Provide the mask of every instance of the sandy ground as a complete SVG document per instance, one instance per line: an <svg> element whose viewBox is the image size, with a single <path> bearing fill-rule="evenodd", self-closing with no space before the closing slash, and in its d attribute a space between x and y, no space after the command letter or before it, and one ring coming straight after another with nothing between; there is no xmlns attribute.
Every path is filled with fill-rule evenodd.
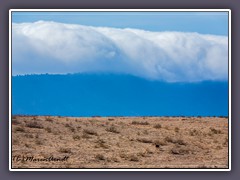
<svg viewBox="0 0 240 180"><path fill-rule="evenodd" d="M228 119L217 117L99 117L79 118L65 117L43 116L12 116L12 168L228 168Z"/></svg>

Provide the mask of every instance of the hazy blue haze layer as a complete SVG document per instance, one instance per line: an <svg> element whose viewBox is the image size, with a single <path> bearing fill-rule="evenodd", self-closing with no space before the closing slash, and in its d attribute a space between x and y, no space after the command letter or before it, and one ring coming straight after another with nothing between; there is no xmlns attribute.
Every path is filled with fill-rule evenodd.
<svg viewBox="0 0 240 180"><path fill-rule="evenodd" d="M72 75L36 75L16 76L12 78L12 114L31 115L50 115L73 116L199 116L228 116L228 82L213 82L183 83L171 83L156 81L151 81L128 75L98 74L76 74Z"/></svg>

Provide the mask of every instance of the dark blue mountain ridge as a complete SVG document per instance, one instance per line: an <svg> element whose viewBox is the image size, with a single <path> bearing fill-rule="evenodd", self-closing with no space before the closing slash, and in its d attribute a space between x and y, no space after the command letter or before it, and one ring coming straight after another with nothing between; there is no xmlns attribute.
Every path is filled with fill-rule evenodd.
<svg viewBox="0 0 240 180"><path fill-rule="evenodd" d="M209 81L190 83L172 83L157 81L153 81L129 75L111 74L81 74L51 75L47 74L43 75L12 76L12 115L45 115L68 116L158 116L228 116L228 82L221 82Z"/></svg>

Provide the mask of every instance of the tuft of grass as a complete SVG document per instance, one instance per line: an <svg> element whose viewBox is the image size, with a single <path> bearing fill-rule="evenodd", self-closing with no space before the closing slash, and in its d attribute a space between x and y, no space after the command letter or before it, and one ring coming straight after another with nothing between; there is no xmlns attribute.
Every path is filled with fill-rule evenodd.
<svg viewBox="0 0 240 180"><path fill-rule="evenodd" d="M37 145L43 145L44 144L42 140L38 139L35 141L36 146Z"/></svg>
<svg viewBox="0 0 240 180"><path fill-rule="evenodd" d="M26 143L25 142L25 147L30 148L31 148L31 145Z"/></svg>
<svg viewBox="0 0 240 180"><path fill-rule="evenodd" d="M105 160L105 158L102 154L98 154L94 157L98 160Z"/></svg>
<svg viewBox="0 0 240 180"><path fill-rule="evenodd" d="M92 138L89 134L83 133L82 138L87 139Z"/></svg>
<svg viewBox="0 0 240 180"><path fill-rule="evenodd" d="M13 146L14 145L18 145L19 144L19 140L17 139L12 139Z"/></svg>
<svg viewBox="0 0 240 180"><path fill-rule="evenodd" d="M123 159L131 161L138 162L139 160L138 156L134 154L131 154L121 153L119 156Z"/></svg>
<svg viewBox="0 0 240 180"><path fill-rule="evenodd" d="M73 127L71 127L69 128L71 132L75 132L75 128Z"/></svg>
<svg viewBox="0 0 240 180"><path fill-rule="evenodd" d="M54 136L55 135L59 135L60 133L60 131L53 131Z"/></svg>
<svg viewBox="0 0 240 180"><path fill-rule="evenodd" d="M127 157L127 154L126 154L122 152L122 153L119 154L120 158L125 159L127 159L128 155Z"/></svg>
<svg viewBox="0 0 240 180"><path fill-rule="evenodd" d="M174 129L176 133L178 133L180 129L178 127L174 127L176 128Z"/></svg>
<svg viewBox="0 0 240 180"><path fill-rule="evenodd" d="M137 153L137 157L151 157L149 156L150 152L149 154L145 151L143 152L139 152Z"/></svg>
<svg viewBox="0 0 240 180"><path fill-rule="evenodd" d="M62 146L59 150L60 153L72 153L71 149L69 148L62 148Z"/></svg>
<svg viewBox="0 0 240 180"><path fill-rule="evenodd" d="M167 142L175 144L183 145L187 145L188 144L181 139L175 139L171 137L165 137L164 141Z"/></svg>
<svg viewBox="0 0 240 180"><path fill-rule="evenodd" d="M218 145L216 148L218 150L224 149L222 147Z"/></svg>
<svg viewBox="0 0 240 180"><path fill-rule="evenodd" d="M167 130L170 130L170 127L168 126L163 127Z"/></svg>
<svg viewBox="0 0 240 180"><path fill-rule="evenodd" d="M115 126L111 126L111 127L106 128L106 131L114 133L120 133L120 132Z"/></svg>
<svg viewBox="0 0 240 180"><path fill-rule="evenodd" d="M210 132L214 134L222 134L222 131L214 128L210 127Z"/></svg>
<svg viewBox="0 0 240 180"><path fill-rule="evenodd" d="M132 154L131 156L130 154L128 158L129 160L130 161L138 162L139 160L139 159L136 155Z"/></svg>
<svg viewBox="0 0 240 180"><path fill-rule="evenodd" d="M47 117L46 120L47 121L52 123L53 121L53 119L49 117Z"/></svg>
<svg viewBox="0 0 240 180"><path fill-rule="evenodd" d="M198 136L199 134L199 132L195 129L189 131L190 136Z"/></svg>
<svg viewBox="0 0 240 180"><path fill-rule="evenodd" d="M143 134L148 135L150 133L145 129L143 132Z"/></svg>
<svg viewBox="0 0 240 180"><path fill-rule="evenodd" d="M228 138L225 138L225 141L223 142L223 146L227 146L228 144Z"/></svg>
<svg viewBox="0 0 240 180"><path fill-rule="evenodd" d="M113 157L110 159L114 162L120 162L119 158L115 157Z"/></svg>
<svg viewBox="0 0 240 180"><path fill-rule="evenodd" d="M52 129L49 127L47 127L46 130L49 134L50 133L52 132Z"/></svg>
<svg viewBox="0 0 240 180"><path fill-rule="evenodd" d="M137 138L137 142L138 141L142 143L152 143L152 140L151 139L143 138Z"/></svg>
<svg viewBox="0 0 240 180"><path fill-rule="evenodd" d="M82 138L78 135L74 135L72 136L74 140L80 140Z"/></svg>
<svg viewBox="0 0 240 180"><path fill-rule="evenodd" d="M65 126L67 129L68 127L71 132L75 132L75 128L71 125L73 124L70 124L66 123Z"/></svg>
<svg viewBox="0 0 240 180"><path fill-rule="evenodd" d="M190 150L188 148L180 146L176 146L171 149L171 153L175 155L185 155L190 153Z"/></svg>
<svg viewBox="0 0 240 180"><path fill-rule="evenodd" d="M174 143L174 139L172 137L168 137L168 136L164 138L164 140L165 142Z"/></svg>
<svg viewBox="0 0 240 180"><path fill-rule="evenodd" d="M12 118L12 123L13 125L17 125L21 124L21 122L15 118Z"/></svg>
<svg viewBox="0 0 240 180"><path fill-rule="evenodd" d="M145 121L132 121L132 124L137 125L149 125L149 122Z"/></svg>
<svg viewBox="0 0 240 180"><path fill-rule="evenodd" d="M158 129L162 128L161 124L156 124L155 123L154 128Z"/></svg>
<svg viewBox="0 0 240 180"><path fill-rule="evenodd" d="M178 139L174 141L175 144L184 145L184 146L188 144L187 143L181 139Z"/></svg>
<svg viewBox="0 0 240 180"><path fill-rule="evenodd" d="M95 147L97 148L101 147L102 148L107 149L110 147L105 143L107 142L102 139L99 139L95 142L97 143Z"/></svg>
<svg viewBox="0 0 240 180"><path fill-rule="evenodd" d="M148 154L154 154L154 152L148 148L146 150L145 148L145 153Z"/></svg>
<svg viewBox="0 0 240 180"><path fill-rule="evenodd" d="M36 121L33 121L28 123L27 122L26 127L32 128L43 129L44 128L43 125Z"/></svg>
<svg viewBox="0 0 240 180"><path fill-rule="evenodd" d="M85 134L98 136L97 132L95 130L91 129L84 129L83 132Z"/></svg>
<svg viewBox="0 0 240 180"><path fill-rule="evenodd" d="M25 132L25 129L22 127L16 127L15 130L15 132Z"/></svg>
<svg viewBox="0 0 240 180"><path fill-rule="evenodd" d="M25 134L25 137L28 138L33 138L35 137L31 134Z"/></svg>
<svg viewBox="0 0 240 180"><path fill-rule="evenodd" d="M67 124L66 122L65 127L68 127L66 128L72 127L68 122Z"/></svg>

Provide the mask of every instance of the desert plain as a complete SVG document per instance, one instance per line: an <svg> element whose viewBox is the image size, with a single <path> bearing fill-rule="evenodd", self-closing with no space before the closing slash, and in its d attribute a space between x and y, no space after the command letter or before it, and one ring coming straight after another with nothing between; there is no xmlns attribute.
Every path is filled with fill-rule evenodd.
<svg viewBox="0 0 240 180"><path fill-rule="evenodd" d="M187 168L228 168L228 117L129 117L72 117L50 116L12 116L11 127L12 168L77 168L81 169L88 168Z"/></svg>

